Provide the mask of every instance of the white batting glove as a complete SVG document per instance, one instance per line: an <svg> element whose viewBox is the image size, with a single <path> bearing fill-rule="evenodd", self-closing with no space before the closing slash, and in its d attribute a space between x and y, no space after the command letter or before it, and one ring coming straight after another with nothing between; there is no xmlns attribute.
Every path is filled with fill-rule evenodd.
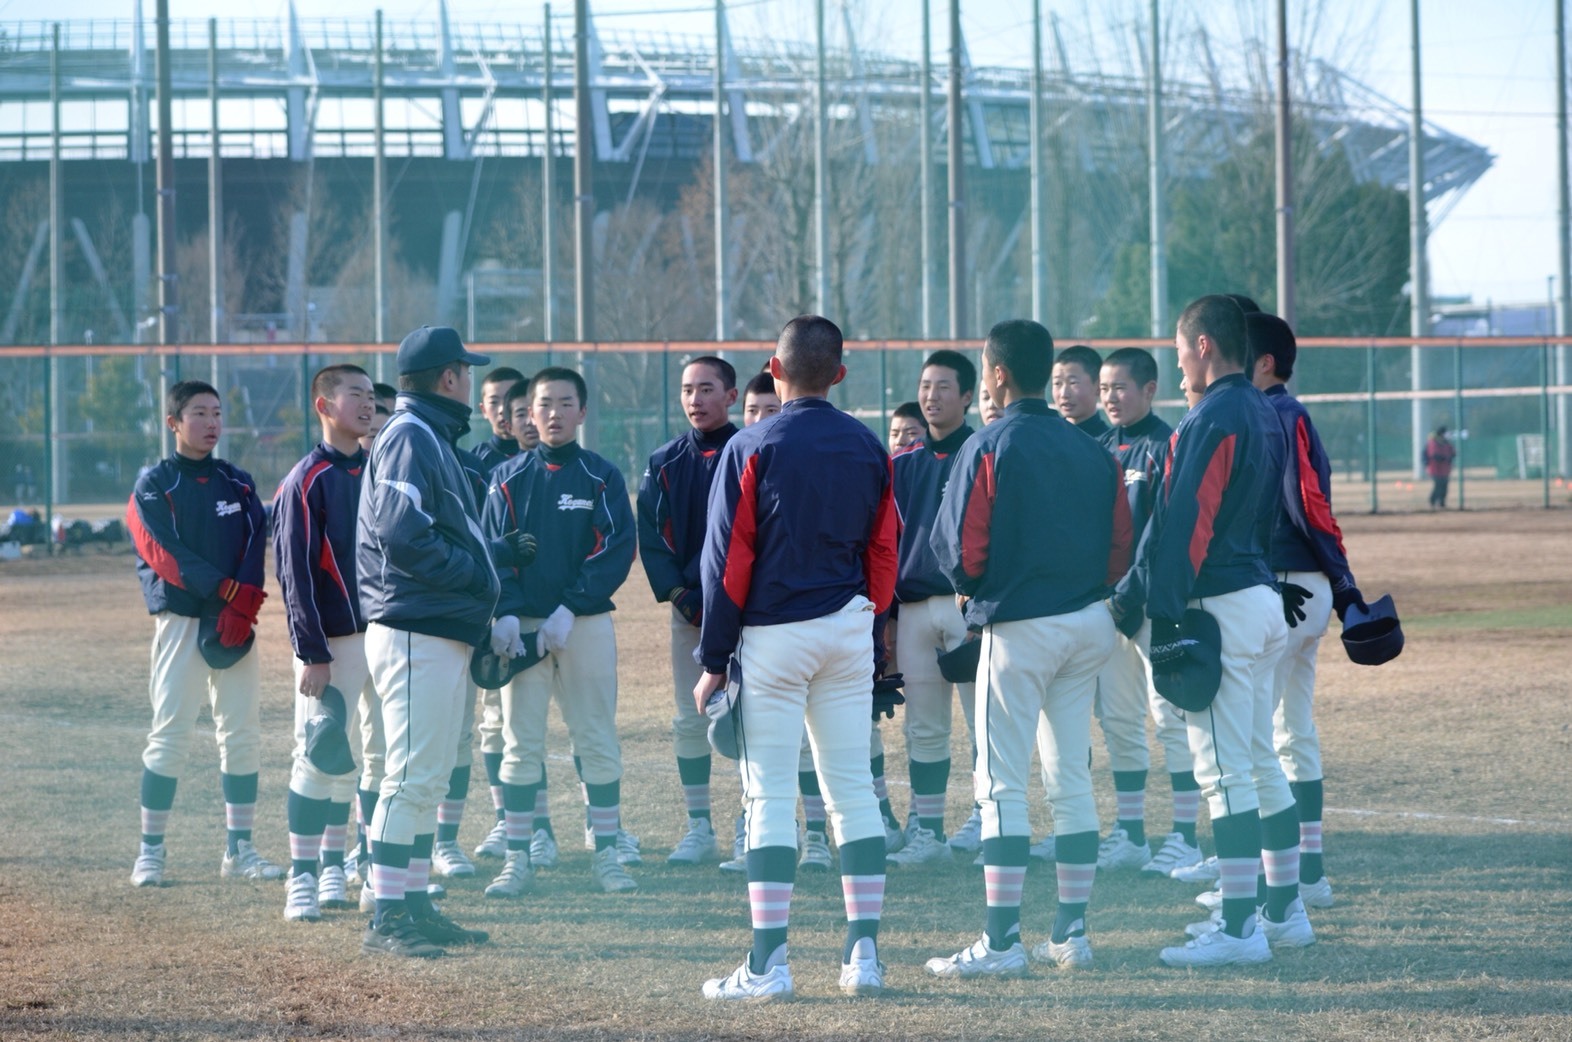
<svg viewBox="0 0 1572 1042"><path fill-rule="evenodd" d="M565 647L575 620L573 613L565 606L559 605L538 628L537 645L539 650L546 653L554 653Z"/></svg>
<svg viewBox="0 0 1572 1042"><path fill-rule="evenodd" d="M522 651L519 619L511 615L498 618L492 625L490 643L493 654L503 658L514 657Z"/></svg>

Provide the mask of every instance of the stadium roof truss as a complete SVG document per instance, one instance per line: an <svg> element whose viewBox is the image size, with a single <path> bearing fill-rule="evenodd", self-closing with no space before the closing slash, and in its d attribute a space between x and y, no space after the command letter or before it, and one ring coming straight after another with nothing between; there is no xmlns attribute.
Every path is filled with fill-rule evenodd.
<svg viewBox="0 0 1572 1042"><path fill-rule="evenodd" d="M300 20L291 4L283 20L226 19L216 23L221 149L225 156L293 159L373 155L374 21L355 19ZM540 27L498 23L452 24L441 4L436 22L390 21L384 23L383 82L386 155L470 158L543 154L544 37ZM710 37L598 31L591 22L589 54L595 153L600 161L638 165L651 155L697 159L709 148L716 46ZM136 18L60 22L62 154L68 158L148 160L154 109L153 23ZM1321 148L1344 150L1358 179L1407 190L1409 121L1406 109L1323 63L1305 63L1295 106ZM766 159L785 128L811 116L815 58L812 46L786 40L732 42L726 32L724 59L731 148L741 164ZM1072 71L1061 65L1045 76L1045 119L1088 174L1130 167L1131 148L1145 149L1146 87L1139 78ZM857 47L848 20L845 45L826 56L832 118L857 139L866 164L881 162L893 128L915 142L920 64ZM1220 85L1215 75L1208 84L1164 84L1165 142L1170 169L1200 177L1234 144L1270 128L1270 98ZM24 22L0 30L0 160L44 159L50 151L51 22ZM986 169L1023 169L1029 165L1029 70L967 67L967 162ZM208 24L194 19L170 23L176 155L205 158L212 147L209 120ZM1490 167L1494 157L1483 147L1429 123L1425 124L1425 195L1437 219ZM575 144L571 26L557 24L551 33L555 155L571 155ZM933 83L936 137L942 142L944 69L936 64Z"/></svg>

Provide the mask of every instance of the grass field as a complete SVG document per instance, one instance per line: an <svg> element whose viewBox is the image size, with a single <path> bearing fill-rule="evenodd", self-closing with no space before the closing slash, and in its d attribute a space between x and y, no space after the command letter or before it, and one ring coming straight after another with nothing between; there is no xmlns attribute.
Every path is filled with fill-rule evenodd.
<svg viewBox="0 0 1572 1042"><path fill-rule="evenodd" d="M891 989L881 1000L847 1000L835 988L842 922L838 877L798 877L791 941L799 1001L771 1007L718 1008L699 999L698 984L735 966L748 939L744 884L709 868L675 870L664 863L683 818L671 748L664 622L636 567L618 611L625 824L645 839L639 892L615 897L593 890L586 851L566 841L562 868L541 875L536 894L514 903L486 902L480 893L488 876L455 885L446 910L462 922L491 929L493 944L424 966L359 956L360 914L338 913L313 926L282 921L283 885L221 882L222 806L210 723L205 717L169 830L168 887L137 891L126 882L136 848L139 757L147 724L147 620L127 552L0 563L0 1039L637 1038L664 1039L1101 1039L1182 1040L1572 1039L1572 510L1345 517L1349 551L1365 592L1396 594L1409 640L1402 658L1377 670L1350 665L1333 636L1323 647L1319 716L1328 771L1325 850L1338 906L1313 915L1319 943L1259 967L1206 973L1166 970L1155 955L1199 915L1192 885L1106 873L1098 879L1089 920L1098 967L1074 977L1040 970L1028 981L953 983L926 978L921 963L973 941L983 921L981 874L963 866L890 875L882 947ZM274 587L261 630L265 738L257 844L277 861L285 858L284 800L291 719L288 652ZM581 811L560 727L548 768L559 835L573 838ZM1040 939L1053 913L1053 873L1030 872L1023 917L1028 944ZM489 802L478 762L462 840L472 846L489 827ZM904 813L904 752L897 727L886 724L893 798ZM714 802L725 832L737 802L735 773L718 766ZM1148 799L1149 830L1162 833L1169 802L1160 770ZM958 825L970 795L959 770L951 783L950 822ZM1111 820L1111 783L1098 748L1099 803Z"/></svg>

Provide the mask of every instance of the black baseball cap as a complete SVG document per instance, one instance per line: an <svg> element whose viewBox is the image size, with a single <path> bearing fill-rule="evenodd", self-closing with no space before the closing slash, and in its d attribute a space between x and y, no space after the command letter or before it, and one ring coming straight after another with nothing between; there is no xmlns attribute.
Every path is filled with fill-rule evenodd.
<svg viewBox="0 0 1572 1042"><path fill-rule="evenodd" d="M490 356L472 353L466 349L457 331L450 327L422 326L406 335L398 348L397 365L399 374L404 375L436 368L455 362L460 362L473 366L485 366L490 364Z"/></svg>

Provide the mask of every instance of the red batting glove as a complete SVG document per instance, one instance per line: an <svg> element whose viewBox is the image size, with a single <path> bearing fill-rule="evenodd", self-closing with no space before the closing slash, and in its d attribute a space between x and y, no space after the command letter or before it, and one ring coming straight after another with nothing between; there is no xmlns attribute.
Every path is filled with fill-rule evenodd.
<svg viewBox="0 0 1572 1042"><path fill-rule="evenodd" d="M219 586L219 594L228 604L225 611L233 610L247 620L248 626L254 626L257 620L259 610L267 595L264 590L256 586L239 582L233 579L224 579Z"/></svg>
<svg viewBox="0 0 1572 1042"><path fill-rule="evenodd" d="M219 614L216 624L219 641L225 647L232 648L242 646L252 633L254 621L246 617L232 605L226 605Z"/></svg>

